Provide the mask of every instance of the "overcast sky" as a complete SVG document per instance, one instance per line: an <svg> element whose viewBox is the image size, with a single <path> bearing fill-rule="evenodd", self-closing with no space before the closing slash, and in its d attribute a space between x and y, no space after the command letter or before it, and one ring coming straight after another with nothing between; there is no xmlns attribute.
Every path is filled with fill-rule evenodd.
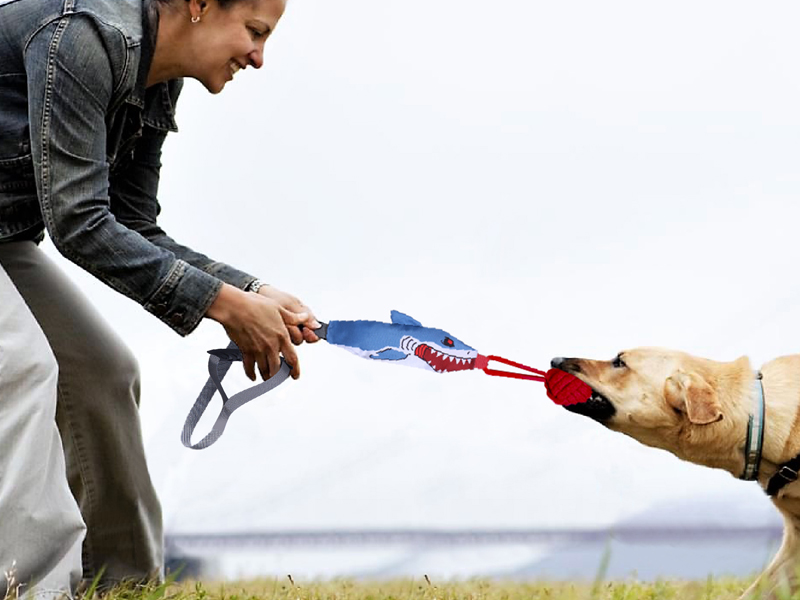
<svg viewBox="0 0 800 600"><path fill-rule="evenodd" d="M595 2L292 0L267 49L262 71L245 70L217 97L188 81L178 107L179 134L169 137L162 172L162 225L173 238L302 297L322 320L387 319L392 308L447 331L479 350L547 369L551 356L613 357L620 349L641 345L669 346L723 361L749 354L755 367L772 357L800 350L800 107L798 22L800 9L795 2ZM183 420L207 377L206 350L227 345L223 328L209 321L183 339L134 304L67 265L139 356L144 376L142 410L145 437L168 528L178 531L322 527L468 527L605 526L672 499L728 495L757 507L767 503L756 486L647 448L551 404L539 383L497 379L475 371L443 375L365 361L324 343L300 349L303 376L235 413L222 440L204 452L187 451L178 442ZM225 384L231 394L249 384L235 365Z"/></svg>

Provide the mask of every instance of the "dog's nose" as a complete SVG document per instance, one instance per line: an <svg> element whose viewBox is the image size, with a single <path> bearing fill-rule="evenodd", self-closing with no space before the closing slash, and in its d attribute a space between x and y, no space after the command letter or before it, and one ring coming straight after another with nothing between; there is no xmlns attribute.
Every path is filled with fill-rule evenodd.
<svg viewBox="0 0 800 600"><path fill-rule="evenodd" d="M556 368L571 373L580 373L581 371L579 360L574 358L556 357L551 360L551 367Z"/></svg>

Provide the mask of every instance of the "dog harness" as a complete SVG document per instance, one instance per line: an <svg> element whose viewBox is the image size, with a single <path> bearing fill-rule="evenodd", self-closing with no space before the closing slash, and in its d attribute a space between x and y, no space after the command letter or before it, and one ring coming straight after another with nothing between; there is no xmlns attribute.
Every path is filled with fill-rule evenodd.
<svg viewBox="0 0 800 600"><path fill-rule="evenodd" d="M774 497L785 486L798 480L798 474L800 471L800 454L793 458L779 465L774 473L769 480L765 491L770 497Z"/></svg>
<svg viewBox="0 0 800 600"><path fill-rule="evenodd" d="M440 373L478 369L489 375L544 382L548 397L558 404L569 405L585 401L590 397L592 388L572 375L558 369L551 369L546 372L494 355L485 356L445 331L427 327L403 313L391 311L391 323L372 321L331 321L322 325L314 334L330 343L372 361L409 365ZM194 449L203 449L213 444L221 436L232 413L245 404L277 387L289 377L291 368L282 357L279 371L267 380L228 398L222 386L222 380L233 362L243 360L242 353L233 341L226 349L209 350L208 366L209 378L187 416L181 437L184 446ZM191 441L192 434L215 392L219 391L224 404L209 434L193 445ZM491 361L513 367L523 372L508 371L489 368Z"/></svg>
<svg viewBox="0 0 800 600"><path fill-rule="evenodd" d="M800 454L792 459L780 465L778 469L769 480L766 492L769 496L775 496L784 486L797 480L800 469Z"/></svg>

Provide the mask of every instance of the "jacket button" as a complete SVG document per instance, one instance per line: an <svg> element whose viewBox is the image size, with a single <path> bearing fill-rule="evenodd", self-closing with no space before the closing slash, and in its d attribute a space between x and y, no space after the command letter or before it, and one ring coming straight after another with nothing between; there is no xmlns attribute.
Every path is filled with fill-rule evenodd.
<svg viewBox="0 0 800 600"><path fill-rule="evenodd" d="M176 326L180 326L182 325L184 320L184 316L183 313L176 313L171 316L170 320L172 324Z"/></svg>

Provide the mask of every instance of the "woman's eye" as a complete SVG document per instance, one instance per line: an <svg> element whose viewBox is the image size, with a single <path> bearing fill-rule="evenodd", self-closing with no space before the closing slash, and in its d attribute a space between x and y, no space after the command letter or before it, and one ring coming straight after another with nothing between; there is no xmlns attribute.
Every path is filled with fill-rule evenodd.
<svg viewBox="0 0 800 600"><path fill-rule="evenodd" d="M258 30L253 28L249 28L250 31L252 35L255 39L257 39L263 36L262 32Z"/></svg>
<svg viewBox="0 0 800 600"><path fill-rule="evenodd" d="M622 368L626 367L626 364L621 357L621 355L619 355L615 357L615 358L612 362L612 366L615 368Z"/></svg>

